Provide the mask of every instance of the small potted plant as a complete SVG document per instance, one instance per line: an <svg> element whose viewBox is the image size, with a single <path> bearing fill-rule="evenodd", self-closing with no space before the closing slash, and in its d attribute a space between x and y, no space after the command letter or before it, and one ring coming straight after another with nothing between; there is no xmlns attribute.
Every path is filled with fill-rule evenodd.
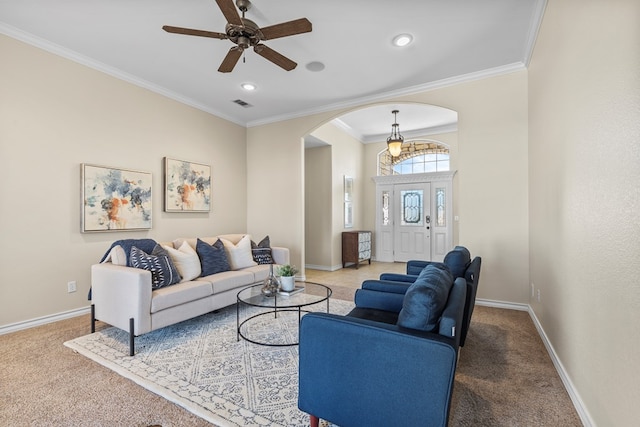
<svg viewBox="0 0 640 427"><path fill-rule="evenodd" d="M295 286L295 275L298 271L296 267L288 264L280 266L277 270L277 274L280 276L281 288L284 291L292 291Z"/></svg>

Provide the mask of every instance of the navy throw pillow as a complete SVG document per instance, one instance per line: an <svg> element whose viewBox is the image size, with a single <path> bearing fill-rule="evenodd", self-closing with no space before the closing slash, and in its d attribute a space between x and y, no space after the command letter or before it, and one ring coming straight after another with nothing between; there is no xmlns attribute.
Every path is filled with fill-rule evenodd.
<svg viewBox="0 0 640 427"><path fill-rule="evenodd" d="M448 266L452 273L454 278L465 277L465 272L471 261L469 251L464 247L460 246L456 246L453 250L448 253L447 254L444 259L444 263Z"/></svg>
<svg viewBox="0 0 640 427"><path fill-rule="evenodd" d="M253 259L256 263L261 264L275 264L272 255L272 250L270 246L270 239L268 235L257 244L253 241L251 241Z"/></svg>
<svg viewBox="0 0 640 427"><path fill-rule="evenodd" d="M148 254L135 246L132 247L129 256L132 266L138 268L150 271L152 275L152 289L157 289L178 283L181 279L179 274L168 253L160 245L156 245L151 254Z"/></svg>
<svg viewBox="0 0 640 427"><path fill-rule="evenodd" d="M403 305L398 317L397 325L401 327L425 331L429 332L435 330L438 325L439 320L446 305L453 282L453 277L448 268L442 264L431 264L424 268L417 279L408 289L403 300Z"/></svg>
<svg viewBox="0 0 640 427"><path fill-rule="evenodd" d="M222 272L231 270L223 243L219 238L214 244L210 245L198 238L196 245L196 251L200 259L202 270L201 277L202 277Z"/></svg>

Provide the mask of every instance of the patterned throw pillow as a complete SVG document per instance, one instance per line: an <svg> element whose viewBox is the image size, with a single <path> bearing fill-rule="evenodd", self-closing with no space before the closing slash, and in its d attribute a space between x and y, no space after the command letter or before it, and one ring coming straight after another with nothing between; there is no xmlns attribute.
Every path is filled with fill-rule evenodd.
<svg viewBox="0 0 640 427"><path fill-rule="evenodd" d="M197 238L196 251L200 259L202 271L201 276L206 276L230 270L230 267L225 250L224 245L219 239L212 245L211 245Z"/></svg>
<svg viewBox="0 0 640 427"><path fill-rule="evenodd" d="M152 276L152 289L157 289L178 283L181 279L179 274L168 254L160 245L156 245L153 250L152 254L148 254L134 246L131 248L130 257L130 261L133 267L143 269L151 272Z"/></svg>
<svg viewBox="0 0 640 427"><path fill-rule="evenodd" d="M257 244L255 242L251 241L253 259L256 263L261 264L275 264L272 255L272 250L270 246L270 239L268 234L264 239Z"/></svg>

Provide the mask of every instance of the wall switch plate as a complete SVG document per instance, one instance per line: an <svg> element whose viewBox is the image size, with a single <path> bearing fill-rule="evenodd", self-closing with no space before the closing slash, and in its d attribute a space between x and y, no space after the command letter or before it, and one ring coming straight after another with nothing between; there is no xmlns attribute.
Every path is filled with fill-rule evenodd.
<svg viewBox="0 0 640 427"><path fill-rule="evenodd" d="M67 283L68 293L72 293L77 291L77 286L76 281L71 281Z"/></svg>

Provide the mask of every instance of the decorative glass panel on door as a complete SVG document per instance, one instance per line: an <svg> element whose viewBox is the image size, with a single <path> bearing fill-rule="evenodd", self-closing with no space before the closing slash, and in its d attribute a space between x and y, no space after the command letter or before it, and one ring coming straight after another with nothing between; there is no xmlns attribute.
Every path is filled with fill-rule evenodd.
<svg viewBox="0 0 640 427"><path fill-rule="evenodd" d="M401 226L423 226L423 190L402 190L400 198L401 202Z"/></svg>
<svg viewBox="0 0 640 427"><path fill-rule="evenodd" d="M383 191L382 194L382 201L381 205L382 211L382 225L387 227L390 223L389 213L390 197L389 191Z"/></svg>
<svg viewBox="0 0 640 427"><path fill-rule="evenodd" d="M436 188L436 226L441 227L446 227L446 195L445 188Z"/></svg>

